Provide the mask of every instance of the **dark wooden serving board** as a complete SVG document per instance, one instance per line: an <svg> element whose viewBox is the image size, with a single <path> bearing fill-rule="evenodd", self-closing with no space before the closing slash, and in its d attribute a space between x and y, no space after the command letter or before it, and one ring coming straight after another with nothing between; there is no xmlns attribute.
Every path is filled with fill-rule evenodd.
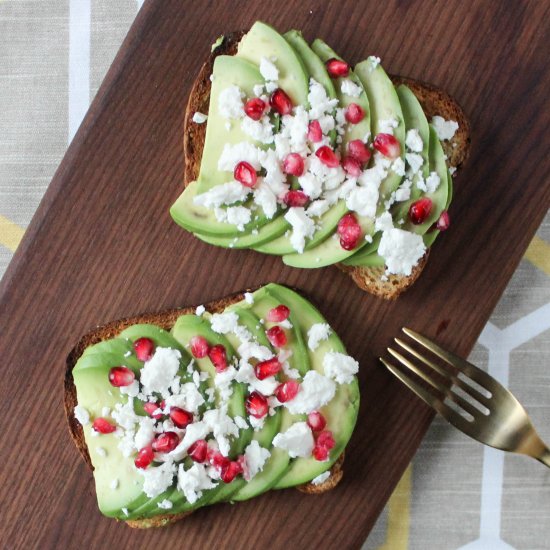
<svg viewBox="0 0 550 550"><path fill-rule="evenodd" d="M357 548L361 545L431 422L432 413L389 375L376 360L404 323L461 354L469 353L550 203L547 96L550 83L547 61L549 2L384 1L376 2L253 1L249 2L150 0L142 9L51 184L0 286L0 456L1 546L5 548L244 548ZM333 268L310 271L286 268L279 259L244 251L225 251L199 242L172 222L167 211L182 189L182 137L183 113L190 86L215 37L227 30L244 29L260 17L281 29L302 28L307 38L322 37L353 63L372 53L381 56L388 71L438 84L457 98L471 118L473 138L471 159L457 180L452 229L438 240L420 281L395 303L384 302L360 291L346 275ZM347 452L344 482L331 494L309 497L293 490L270 493L247 503L207 508L164 530L136 531L102 517L97 510L92 477L68 437L62 404L62 382L65 357L80 335L95 325L130 314L198 303L273 280L300 288L318 304L361 365L362 403L358 425Z"/></svg>

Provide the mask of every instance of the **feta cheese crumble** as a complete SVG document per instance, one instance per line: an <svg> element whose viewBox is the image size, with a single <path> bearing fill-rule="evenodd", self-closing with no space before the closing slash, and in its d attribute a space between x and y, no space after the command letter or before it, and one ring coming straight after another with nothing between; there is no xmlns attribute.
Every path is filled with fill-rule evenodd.
<svg viewBox="0 0 550 550"><path fill-rule="evenodd" d="M311 481L312 484L317 486L325 482L330 476L330 470L329 470L322 473L313 479Z"/></svg>
<svg viewBox="0 0 550 550"><path fill-rule="evenodd" d="M314 439L310 428L306 422L296 422L288 428L285 432L277 434L273 439L273 446L287 451L291 458L301 457L304 458L311 456L314 446Z"/></svg>
<svg viewBox="0 0 550 550"><path fill-rule="evenodd" d="M437 115L432 117L431 124L435 131L439 139L443 141L452 139L456 132L459 126L457 122L452 120L445 120L442 116Z"/></svg>
<svg viewBox="0 0 550 550"><path fill-rule="evenodd" d="M304 208L302 207L291 207L284 216L284 217L292 227L292 233L290 237L290 241L293 248L301 254L304 250L306 238L311 238L315 231L315 225L312 219L308 217Z"/></svg>
<svg viewBox="0 0 550 550"><path fill-rule="evenodd" d="M311 326L308 331L308 346L311 351L315 351L318 347L321 341L327 340L331 332L331 329L329 325L325 323L318 323Z"/></svg>
<svg viewBox="0 0 550 550"><path fill-rule="evenodd" d="M307 414L319 409L331 401L334 396L336 389L336 385L334 381L326 377L315 371L312 370L307 372L302 381L297 394L292 400L288 401L283 404L291 414Z"/></svg>
<svg viewBox="0 0 550 550"><path fill-rule="evenodd" d="M359 97L363 90L361 87L348 78L345 78L341 83L341 92L346 95L353 97Z"/></svg>
<svg viewBox="0 0 550 550"><path fill-rule="evenodd" d="M259 69L262 76L266 81L278 81L279 77L279 72L275 64L266 58L262 56L260 63Z"/></svg>
<svg viewBox="0 0 550 550"><path fill-rule="evenodd" d="M180 366L181 353L177 350L169 348L157 347L151 359L145 362L144 366L141 370L141 375L140 380L145 394L150 395L154 393L159 393L164 396L168 395L168 391L172 382L178 371Z"/></svg>
<svg viewBox="0 0 550 550"><path fill-rule="evenodd" d="M209 476L204 465L199 463L195 463L186 471L183 464L179 465L177 477L177 488L184 493L185 497L190 504L194 504L202 495L203 490L214 488L216 485Z"/></svg>
<svg viewBox="0 0 550 550"><path fill-rule="evenodd" d="M88 425L90 422L90 417L89 413L86 408L80 405L76 405L74 408L74 415L77 421L83 426Z"/></svg>
<svg viewBox="0 0 550 550"><path fill-rule="evenodd" d="M194 113L192 118L193 122L198 123L196 124L201 124L207 121L208 117L208 116L198 111Z"/></svg>
<svg viewBox="0 0 550 550"><path fill-rule="evenodd" d="M246 448L244 453L246 468L244 475L245 479L249 481L262 471L266 462L271 455L269 450L260 446L257 440L253 440Z"/></svg>
<svg viewBox="0 0 550 550"><path fill-rule="evenodd" d="M350 356L339 352L328 352L324 355L323 364L325 375L340 384L347 384L352 382L359 369L359 363Z"/></svg>
<svg viewBox="0 0 550 550"><path fill-rule="evenodd" d="M242 118L244 115L244 105L243 100L245 96L244 92L237 86L233 85L226 88L221 91L218 97L218 108L220 115L224 118L233 119Z"/></svg>

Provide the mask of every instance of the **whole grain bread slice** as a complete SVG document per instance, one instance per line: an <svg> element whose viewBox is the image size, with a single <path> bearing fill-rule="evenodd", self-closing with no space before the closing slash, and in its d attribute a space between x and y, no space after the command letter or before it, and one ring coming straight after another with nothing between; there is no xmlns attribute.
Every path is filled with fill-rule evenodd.
<svg viewBox="0 0 550 550"><path fill-rule="evenodd" d="M206 132L206 124L195 124L192 119L195 112L208 113L211 83L210 79L215 58L219 55L234 55L244 32L234 32L225 36L222 41L212 52L201 68L191 90L186 109L184 127L184 150L185 158L184 181L185 186L197 179L199 173ZM460 170L468 158L470 147L470 127L469 122L462 108L450 95L435 86L412 79L399 76L391 76L394 85L406 84L419 100L429 120L434 116L439 115L446 119L458 122L459 127L452 139L443 143L448 165ZM429 255L429 250L414 269L410 276L385 275L385 269L381 267L347 266L336 264L340 269L348 274L361 289L384 299L394 300L417 280L425 266Z"/></svg>
<svg viewBox="0 0 550 550"><path fill-rule="evenodd" d="M72 373L74 367L86 348L102 341L114 338L124 330L129 327L136 324L153 324L167 331L171 330L178 318L182 315L195 313L196 307L184 307L182 308L165 310L157 313L147 313L113 321L94 329L83 336L73 348L67 357L64 378L64 407L70 434L83 459L89 468L93 470L92 464L88 451L81 424L75 418L74 409L77 404L77 396ZM300 491L310 494L321 494L334 488L341 480L343 476L343 469L344 453L342 453L331 469L329 478L320 484L307 483L296 487ZM134 528L140 528L161 527L175 522L192 512L185 512L180 514L165 513L151 518L128 520L125 523ZM239 293L205 304L207 311L214 313L222 312L227 307L244 299L244 291Z"/></svg>

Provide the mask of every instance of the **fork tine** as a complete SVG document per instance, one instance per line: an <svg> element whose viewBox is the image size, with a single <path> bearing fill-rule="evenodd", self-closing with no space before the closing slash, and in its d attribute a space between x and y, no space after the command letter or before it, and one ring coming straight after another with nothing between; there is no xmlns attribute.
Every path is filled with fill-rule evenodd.
<svg viewBox="0 0 550 550"><path fill-rule="evenodd" d="M411 338L448 363L456 368L476 382L488 391L492 393L495 389L495 385L498 384L498 387L503 388L498 382L491 377L484 371L458 356L442 348L427 338L403 326L403 331Z"/></svg>
<svg viewBox="0 0 550 550"><path fill-rule="evenodd" d="M449 380L454 384L483 405L484 407L488 408L490 403L488 398L471 385L464 382L449 370L447 370L423 356L405 342L398 338L394 338L395 342L406 350L424 364L434 370L442 376Z"/></svg>
<svg viewBox="0 0 550 550"><path fill-rule="evenodd" d="M480 414L480 411L460 396L451 391L450 387L445 386L426 374L413 363L391 348L388 348L388 352L393 356L404 366L410 370L446 397L456 403L460 407L467 412L474 418ZM445 373L445 379L451 382Z"/></svg>
<svg viewBox="0 0 550 550"><path fill-rule="evenodd" d="M381 361L391 373L395 376L429 406L431 407L453 425L468 435L471 431L471 424L459 414L446 405L438 398L421 386L415 382L408 376L382 358L380 358Z"/></svg>

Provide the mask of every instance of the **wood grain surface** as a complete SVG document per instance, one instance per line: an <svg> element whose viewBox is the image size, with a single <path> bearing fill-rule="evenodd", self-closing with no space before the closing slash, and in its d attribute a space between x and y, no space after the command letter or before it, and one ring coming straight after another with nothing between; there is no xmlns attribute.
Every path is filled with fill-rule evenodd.
<svg viewBox="0 0 550 550"><path fill-rule="evenodd" d="M550 83L547 60L549 2L439 1L330 2L298 1L209 1L149 0L141 11L50 186L0 286L0 503L0 545L4 548L264 548L359 548L433 419L430 411L382 369L376 360L404 323L465 356L471 349L550 204L547 97ZM185 102L193 79L215 38L224 31L246 28L258 18L283 29L299 27L310 40L319 35L353 63L373 54L381 56L388 72L421 79L446 89L462 104L472 121L472 155L456 184L456 198L451 208L454 227L437 241L421 280L395 303L387 303L361 292L347 276L334 268L310 271L284 267L281 260L247 251L227 251L201 243L172 222L167 211L183 187L182 130ZM62 408L62 384L65 357L79 336L95 325L127 315L177 306L197 304L271 280L299 287L318 304L361 365L362 404L358 425L347 452L344 481L333 493L311 497L292 490L273 492L246 503L204 509L164 530L135 531L99 515L91 476L69 438Z"/></svg>

